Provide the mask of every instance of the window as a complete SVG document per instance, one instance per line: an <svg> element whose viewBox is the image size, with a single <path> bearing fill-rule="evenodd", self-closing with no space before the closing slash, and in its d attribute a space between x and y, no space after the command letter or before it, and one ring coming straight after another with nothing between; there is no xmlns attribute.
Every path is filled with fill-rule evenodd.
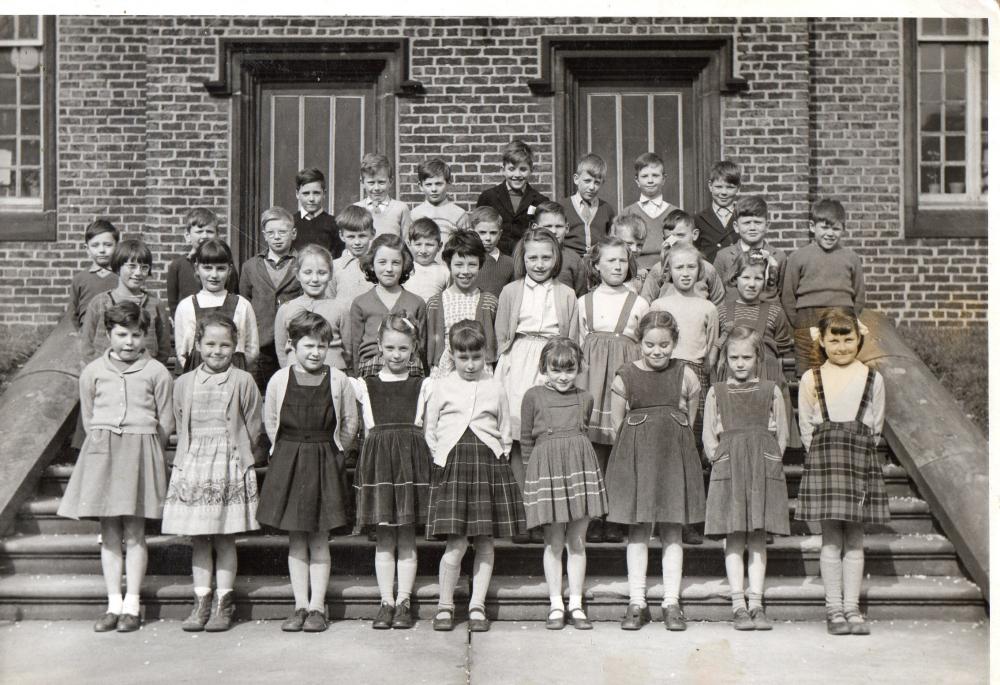
<svg viewBox="0 0 1000 685"><path fill-rule="evenodd" d="M2 220L1 240L44 240L54 238L55 221L54 136L54 20L40 16L0 15L0 216Z"/></svg>
<svg viewBox="0 0 1000 685"><path fill-rule="evenodd" d="M985 234L985 215L988 185L987 160L987 19L934 19L926 18L908 22L909 35L905 37L909 53L906 61L910 71L906 92L908 136L907 233L919 237L965 237Z"/></svg>

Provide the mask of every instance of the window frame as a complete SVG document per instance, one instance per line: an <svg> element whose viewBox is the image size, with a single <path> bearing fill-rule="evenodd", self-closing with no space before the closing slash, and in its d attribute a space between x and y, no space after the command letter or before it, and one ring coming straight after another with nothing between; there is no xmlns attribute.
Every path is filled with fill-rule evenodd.
<svg viewBox="0 0 1000 685"><path fill-rule="evenodd" d="M31 207L18 206L16 201L9 204L0 203L0 242L23 241L50 241L56 239L57 225L57 152L56 121L58 114L58 105L56 98L57 53L56 48L56 17L51 15L41 15L42 61L41 85L42 89L41 107L42 125L41 131L42 151L41 167L42 181L41 207L34 203Z"/></svg>
<svg viewBox="0 0 1000 685"><path fill-rule="evenodd" d="M904 234L906 238L985 238L987 234L987 216L986 193L976 199L964 195L960 201L952 194L920 194L921 144L919 86L919 48L917 19L902 19L903 110L903 188ZM980 44L981 40L964 37L944 37L939 42L960 42ZM979 92L978 73L967 78L967 84L975 79L976 87L966 89L966 99ZM977 147L967 123L966 148ZM972 118L971 107L966 107L966 122ZM975 158L981 156L977 148ZM967 168L970 161L967 154Z"/></svg>

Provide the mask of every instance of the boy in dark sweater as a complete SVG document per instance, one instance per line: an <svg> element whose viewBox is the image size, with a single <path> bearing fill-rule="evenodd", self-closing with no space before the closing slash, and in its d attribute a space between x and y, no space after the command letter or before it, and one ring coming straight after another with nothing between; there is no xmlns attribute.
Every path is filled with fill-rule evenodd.
<svg viewBox="0 0 1000 685"><path fill-rule="evenodd" d="M533 167L533 155L530 147L522 141L514 140L503 149L502 170L505 180L498 185L481 192L476 204L477 207L493 207L501 216L501 233L498 246L500 251L507 255L512 254L515 246L530 225L537 205L549 199L537 191L528 183Z"/></svg>
<svg viewBox="0 0 1000 685"><path fill-rule="evenodd" d="M695 220L699 235L695 245L709 262L713 262L718 251L735 243L738 237L734 229L735 204L741 184L741 173L739 167L731 161L723 160L714 164L709 175L708 185L712 200L711 205L695 216Z"/></svg>
<svg viewBox="0 0 1000 685"><path fill-rule="evenodd" d="M786 261L780 301L794 329L797 366L799 375L822 364L816 356L809 328L817 325L821 311L830 307L844 307L852 309L855 316L859 316L865 304L865 285L861 259L854 251L840 244L845 228L846 213L841 203L833 199L821 199L812 206L810 228L814 241L790 254Z"/></svg>
<svg viewBox="0 0 1000 685"><path fill-rule="evenodd" d="M202 207L195 207L188 211L185 217L186 230L185 239L189 247L188 253L171 261L167 270L167 306L172 319L181 300L200 291L201 287L193 261L193 256L199 245L210 239L218 238L218 217L213 211ZM226 290L235 294L238 290L238 277L234 268L230 273L226 283Z"/></svg>
<svg viewBox="0 0 1000 685"><path fill-rule="evenodd" d="M89 302L98 294L114 289L118 283L118 276L109 267L114 250L120 239L120 232L111 222L103 219L97 219L89 224L85 232L85 244L92 263L90 267L76 274L72 280L70 291L70 300L68 308L75 329L80 330Z"/></svg>
<svg viewBox="0 0 1000 685"><path fill-rule="evenodd" d="M298 211L295 216L296 237L292 247L297 250L308 244L316 244L328 249L335 260L343 253L344 244L340 237L334 217L326 211L327 189L325 175L317 168L308 168L298 172L296 176L296 196L298 203Z"/></svg>
<svg viewBox="0 0 1000 685"><path fill-rule="evenodd" d="M590 153L581 157L577 164L574 180L577 192L573 195L560 201L565 213L568 226L562 245L584 258L591 248L607 235L616 212L608 203L597 196L607 174L607 164L600 156Z"/></svg>
<svg viewBox="0 0 1000 685"><path fill-rule="evenodd" d="M504 286L514 280L514 263L511 257L501 252L497 246L501 233L501 216L493 207L478 207L467 215L470 228L478 234L484 246L486 253L486 257L480 269L476 282L477 287L498 297Z"/></svg>

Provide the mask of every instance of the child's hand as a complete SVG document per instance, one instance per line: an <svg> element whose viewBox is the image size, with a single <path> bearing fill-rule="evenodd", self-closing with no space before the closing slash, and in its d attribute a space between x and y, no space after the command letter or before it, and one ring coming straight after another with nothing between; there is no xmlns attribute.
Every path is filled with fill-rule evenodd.
<svg viewBox="0 0 1000 685"><path fill-rule="evenodd" d="M647 268L643 268L638 270L637 274L637 278L642 281L644 281L649 271Z"/></svg>

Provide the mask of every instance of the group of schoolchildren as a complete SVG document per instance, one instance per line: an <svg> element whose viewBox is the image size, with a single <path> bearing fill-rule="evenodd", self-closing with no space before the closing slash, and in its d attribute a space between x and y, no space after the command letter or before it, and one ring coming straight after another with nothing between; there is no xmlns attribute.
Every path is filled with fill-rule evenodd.
<svg viewBox="0 0 1000 685"><path fill-rule="evenodd" d="M393 171L385 156L366 155L361 166L364 199L331 217L327 212L323 173L310 168L297 174L298 214L271 207L260 217L265 247L235 274L231 251L216 235L215 216L202 208L189 213L189 253L169 264L167 308L143 289L154 259L140 240L122 240L110 222L94 221L85 235L93 266L73 280L71 305L86 365L80 379L82 424L87 435L58 513L100 520L109 605L94 629L128 632L140 626L140 591L146 564L145 519L161 519L163 533L191 536L195 604L183 630L227 631L233 620L237 535L263 526L289 532L288 567L295 605L282 630L316 632L326 629L325 603L330 570L329 531L351 524L375 539L375 573L382 601L374 628L409 628L417 563L416 528L445 541L434 630L450 630L456 625L454 593L469 542L475 548L468 629L487 631L486 598L494 561L494 540L540 531L550 604L546 628L592 628L583 603L587 541L621 540L624 526L629 603L620 627L635 631L651 620L646 598L647 549L655 528L662 542L663 620L668 631L686 629L680 598L684 535L722 537L736 630L770 630L762 604L768 537L791 532L782 457L787 444L801 444L807 452L795 517L822 525L821 569L831 634L868 634L859 603L864 560L862 525L889 520L877 445L884 416L883 378L856 359L866 331L857 318L864 303L864 278L858 255L841 245L846 213L836 200L821 200L812 207L810 243L787 257L767 242L768 208L761 197L739 195L740 171L732 162L717 162L708 180L712 206L693 216L663 200L664 163L650 152L634 162L640 199L617 214L598 194L607 166L593 153L578 160L575 195L553 203L528 184L534 160L528 145L516 140L503 150L503 182L481 194L470 213L449 200L450 167L438 158L420 164L417 178L427 201L411 209L389 196ZM782 359L794 353L801 378L797 426L792 416ZM344 483L345 460L358 442L352 497ZM168 476L163 447L175 429L178 449ZM164 365L173 348L182 374L175 382ZM259 493L253 466L269 465Z"/></svg>

